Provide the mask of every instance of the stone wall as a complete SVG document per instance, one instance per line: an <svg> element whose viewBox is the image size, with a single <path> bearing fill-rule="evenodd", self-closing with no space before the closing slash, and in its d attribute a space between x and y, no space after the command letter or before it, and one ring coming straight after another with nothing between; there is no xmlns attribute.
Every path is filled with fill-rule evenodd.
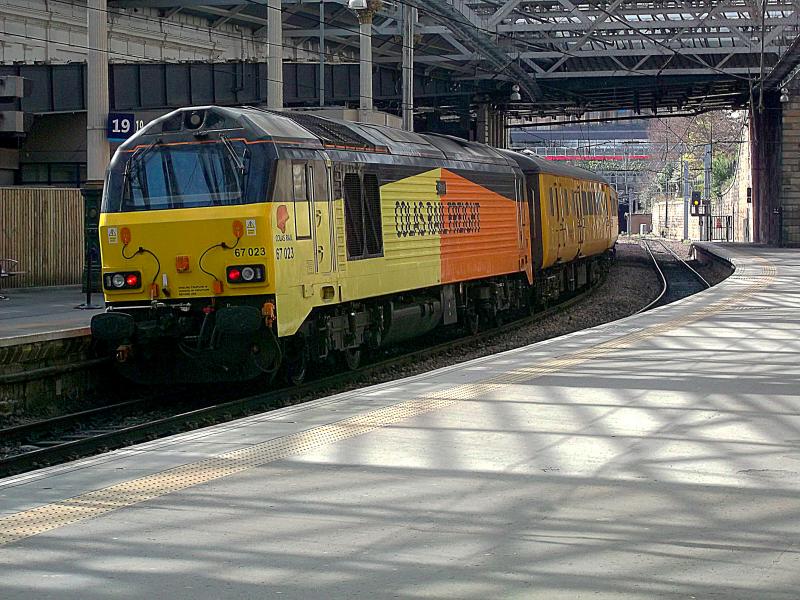
<svg viewBox="0 0 800 600"><path fill-rule="evenodd" d="M200 61L217 62L228 61L263 62L267 59L266 27L244 27L222 20L212 28L208 17L173 11L166 19L158 8L141 7L128 9L110 6L108 10L109 38L109 62L185 62ZM86 4L72 0L4 0L0 5L0 64L53 64L80 63L86 60ZM283 52L285 59L295 61L318 60L316 39L300 40L285 38ZM329 62L358 60L357 48L327 49Z"/></svg>
<svg viewBox="0 0 800 600"><path fill-rule="evenodd" d="M734 178L722 195L721 199L712 202L712 215L730 215L732 219L733 242L752 242L753 225L752 204L748 202L748 197L752 198L752 193L747 191L752 189L752 166L749 129L749 123L745 123L740 138L739 150Z"/></svg>
<svg viewBox="0 0 800 600"><path fill-rule="evenodd" d="M782 138L781 142L782 160L782 168L779 217L781 241L782 245L800 246L800 78L795 78L789 88L789 101L782 104Z"/></svg>
<svg viewBox="0 0 800 600"><path fill-rule="evenodd" d="M652 210L652 234L669 239L681 240L684 236L684 200L681 198L672 198L653 202ZM699 240L700 236L699 219L696 217L689 217L689 240Z"/></svg>

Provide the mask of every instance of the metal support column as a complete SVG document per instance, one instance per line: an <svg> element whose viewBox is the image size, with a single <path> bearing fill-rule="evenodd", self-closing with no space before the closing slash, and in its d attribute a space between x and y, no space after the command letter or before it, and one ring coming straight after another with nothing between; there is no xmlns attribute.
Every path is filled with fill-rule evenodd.
<svg viewBox="0 0 800 600"><path fill-rule="evenodd" d="M683 171L683 192L684 204L683 227L683 240L688 240L689 238L690 199L691 193L691 187L689 181L689 165L688 161L684 160L682 161Z"/></svg>
<svg viewBox="0 0 800 600"><path fill-rule="evenodd" d="M319 36L319 107L325 107L325 53L326 49L325 42L325 0L320 0L319 9L319 21L320 21Z"/></svg>
<svg viewBox="0 0 800 600"><path fill-rule="evenodd" d="M86 302L75 308L91 309L100 308L102 305L93 304L91 296L92 291L98 290L100 263L98 229L99 210L106 169L110 159L110 146L106 134L109 104L107 0L87 0L87 179L82 190L85 209L84 237L85 241L84 270L84 290L87 294Z"/></svg>
<svg viewBox="0 0 800 600"><path fill-rule="evenodd" d="M372 37L371 39L372 28L373 10L358 10L358 15L360 26L360 85L359 89L360 103L360 109L366 111L371 111L373 107L372 57Z"/></svg>
<svg viewBox="0 0 800 600"><path fill-rule="evenodd" d="M706 144L705 148L703 161L704 165L704 199L710 214L711 205L711 178L712 156L712 148L711 144ZM701 232L700 236L702 241L708 241L710 238L710 222L711 216L707 213L701 221Z"/></svg>
<svg viewBox="0 0 800 600"><path fill-rule="evenodd" d="M488 144L489 142L489 118L490 112L488 103L482 103L477 106L476 141Z"/></svg>
<svg viewBox="0 0 800 600"><path fill-rule="evenodd" d="M106 133L109 104L107 5L106 0L87 0L87 28L88 32L87 71L87 181L103 182L105 176L105 171L110 159L110 148Z"/></svg>
<svg viewBox="0 0 800 600"><path fill-rule="evenodd" d="M267 68L268 72L267 101L268 107L272 109L283 109L283 49L281 0L268 0L267 8L268 18L267 28L268 38L268 61Z"/></svg>
<svg viewBox="0 0 800 600"><path fill-rule="evenodd" d="M414 28L417 15L417 9L405 4L403 7L403 36L402 41L403 45L402 62L403 79L402 88L403 97L402 108L403 128L408 131L414 131L414 125L413 113L414 105L414 92L413 88L414 80Z"/></svg>

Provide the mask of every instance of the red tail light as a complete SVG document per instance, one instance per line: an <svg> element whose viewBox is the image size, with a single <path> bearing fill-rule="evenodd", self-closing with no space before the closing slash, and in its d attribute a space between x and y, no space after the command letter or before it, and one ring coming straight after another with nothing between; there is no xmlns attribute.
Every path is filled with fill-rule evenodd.
<svg viewBox="0 0 800 600"><path fill-rule="evenodd" d="M104 289L114 291L137 289L141 287L141 276L140 272L116 272L104 273L103 277Z"/></svg>
<svg viewBox="0 0 800 600"><path fill-rule="evenodd" d="M266 269L264 265L236 265L226 267L226 275L228 283L235 284L261 283L266 281Z"/></svg>

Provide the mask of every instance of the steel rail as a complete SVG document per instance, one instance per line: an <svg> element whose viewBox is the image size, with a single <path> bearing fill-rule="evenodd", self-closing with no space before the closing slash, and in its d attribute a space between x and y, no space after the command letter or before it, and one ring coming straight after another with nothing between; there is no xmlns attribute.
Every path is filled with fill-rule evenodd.
<svg viewBox="0 0 800 600"><path fill-rule="evenodd" d="M661 278L662 284L662 288L660 294L652 301L644 307L634 313L635 314L640 314L647 311L659 302L663 298L667 291L668 285L665 275L653 253L647 240L643 238L643 244L650 257L653 261L656 270Z"/></svg>
<svg viewBox="0 0 800 600"><path fill-rule="evenodd" d="M102 417L106 414L118 413L123 409L132 409L157 401L153 398L141 398L110 405L103 406L18 425L6 428L0 429L0 439L5 442L23 439L31 439L40 434L47 435L54 431L76 426L95 418Z"/></svg>
<svg viewBox="0 0 800 600"><path fill-rule="evenodd" d="M665 249L677 260L679 261L701 281L707 288L711 288L711 284L686 261L677 255L663 240L656 239L652 241L658 242Z"/></svg>
<svg viewBox="0 0 800 600"><path fill-rule="evenodd" d="M283 387L270 391L188 411L138 424L106 430L94 435L73 439L27 452L0 458L0 477L16 474L148 440L243 416L258 411L303 403L329 393L330 389L359 384L363 380L392 367L400 367L518 330L522 326L536 323L554 315L585 299L597 290L607 278L605 274L594 285L540 312L476 334L464 336L365 365L357 370L338 372L297 386ZM136 403L164 400L160 397L121 403L11 428L0 431L0 440L8 432L20 439L53 424L56 431L70 424L81 423L80 419L102 416L104 412L111 415L120 409L135 408Z"/></svg>

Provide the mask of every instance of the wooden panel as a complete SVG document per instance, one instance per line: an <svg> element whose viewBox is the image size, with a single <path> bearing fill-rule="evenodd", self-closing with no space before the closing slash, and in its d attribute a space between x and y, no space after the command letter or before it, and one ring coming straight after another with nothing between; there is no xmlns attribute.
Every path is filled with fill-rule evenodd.
<svg viewBox="0 0 800 600"><path fill-rule="evenodd" d="M84 262L83 201L79 189L37 188L0 188L0 258L11 258L19 261L18 269L28 273L22 275L4 279L0 285L5 288L80 284Z"/></svg>

